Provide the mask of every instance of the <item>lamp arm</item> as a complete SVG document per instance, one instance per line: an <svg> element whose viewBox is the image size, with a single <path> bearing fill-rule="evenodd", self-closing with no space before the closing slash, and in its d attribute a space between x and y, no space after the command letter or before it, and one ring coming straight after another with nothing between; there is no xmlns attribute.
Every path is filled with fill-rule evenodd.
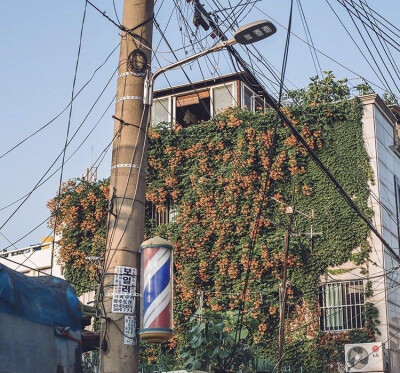
<svg viewBox="0 0 400 373"><path fill-rule="evenodd" d="M155 79L160 75L165 72L193 61L208 54L218 51L226 47L232 46L238 42L234 39L230 39L222 42L208 49L171 64L157 70L154 74L149 70L148 70L144 85L144 96L143 101L144 105L152 105L153 99L153 88Z"/></svg>

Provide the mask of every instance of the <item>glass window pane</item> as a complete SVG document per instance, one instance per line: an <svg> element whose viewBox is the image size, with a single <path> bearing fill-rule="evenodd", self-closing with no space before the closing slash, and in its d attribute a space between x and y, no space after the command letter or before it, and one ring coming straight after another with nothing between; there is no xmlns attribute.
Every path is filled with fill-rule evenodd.
<svg viewBox="0 0 400 373"><path fill-rule="evenodd" d="M325 298L327 310L327 316L326 325L329 330L333 330L338 329L342 327L343 314L342 301L342 289L341 284L331 284L325 287Z"/></svg>
<svg viewBox="0 0 400 373"><path fill-rule="evenodd" d="M253 111L253 92L245 86L244 85L243 100L243 108L244 108L248 110Z"/></svg>
<svg viewBox="0 0 400 373"><path fill-rule="evenodd" d="M168 98L157 99L153 101L152 112L152 125L154 125L158 124L162 122L166 122L170 123L170 115L169 98L167 97Z"/></svg>
<svg viewBox="0 0 400 373"><path fill-rule="evenodd" d="M214 114L224 110L225 109L230 106L233 106L235 102L233 94L233 84L226 84L226 85L214 88L213 89L213 104Z"/></svg>

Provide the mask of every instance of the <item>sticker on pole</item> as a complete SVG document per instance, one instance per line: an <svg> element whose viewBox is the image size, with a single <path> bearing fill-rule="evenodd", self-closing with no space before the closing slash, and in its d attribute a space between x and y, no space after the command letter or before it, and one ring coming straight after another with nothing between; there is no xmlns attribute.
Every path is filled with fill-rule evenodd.
<svg viewBox="0 0 400 373"><path fill-rule="evenodd" d="M124 344L127 345L136 345L136 338L135 334L136 324L135 316L130 315L126 315L124 319L125 319L124 326Z"/></svg>
<svg viewBox="0 0 400 373"><path fill-rule="evenodd" d="M119 266L115 266L114 283L114 288L112 302L112 313L118 313L135 314L135 306L136 284L137 272L136 268L131 267Z"/></svg>

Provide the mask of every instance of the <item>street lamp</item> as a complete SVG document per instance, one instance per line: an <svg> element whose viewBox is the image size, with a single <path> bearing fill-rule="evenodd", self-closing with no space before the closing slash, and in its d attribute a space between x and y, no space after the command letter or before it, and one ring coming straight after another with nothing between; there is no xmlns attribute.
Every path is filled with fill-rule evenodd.
<svg viewBox="0 0 400 373"><path fill-rule="evenodd" d="M230 47L237 43L245 45L254 43L264 39L272 35L276 32L276 27L270 22L266 20L261 20L250 23L239 28L236 32L233 38L222 42L208 49L159 69L153 74L149 70L144 85L144 93L143 104L151 106L153 101L153 87L155 79L161 74L167 71L183 65L211 53L222 50L223 48Z"/></svg>

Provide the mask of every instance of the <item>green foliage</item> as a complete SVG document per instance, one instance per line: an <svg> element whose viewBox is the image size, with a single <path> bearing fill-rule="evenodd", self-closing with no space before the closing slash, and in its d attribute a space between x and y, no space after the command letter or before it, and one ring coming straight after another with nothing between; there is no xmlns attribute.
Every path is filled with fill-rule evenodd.
<svg viewBox="0 0 400 373"><path fill-rule="evenodd" d="M95 182L89 182L82 180L70 180L62 186L61 194L48 202L48 207L53 215L48 224L52 228L56 227L57 232L63 234L60 241L59 258L60 263L64 268L64 278L73 285L78 295L90 290L94 290L98 282L97 276L98 264L87 260L87 257L103 257L105 249L108 196L108 189L109 179Z"/></svg>
<svg viewBox="0 0 400 373"><path fill-rule="evenodd" d="M169 369L182 367L223 369L227 364L232 371L251 369L263 362L267 365L277 361L278 310L279 306L278 288L282 278L284 235L289 220L284 208L294 199L295 207L301 214L294 215L293 232L302 234L292 235L288 265L288 320L284 364L313 373L333 372L343 353L343 343L349 341L361 342L373 339L378 321L377 309L368 303L364 315L366 329L342 333L321 333L318 326L319 308L316 303L321 276L348 261L360 269L369 257L368 228L356 215L286 127L280 123L274 136L276 114L270 109L263 114L231 108L208 121L187 128L175 127L172 131L163 126L150 131L146 200L161 212L165 212L165 200L172 200L177 216L172 223L157 226L152 218L146 221L146 237L158 234L174 243L174 297L175 337L163 347L142 344L142 365L149 371L157 369L160 361ZM362 107L359 99L350 99L346 80L338 80L328 71L323 80L313 78L307 89L291 92L289 96L296 103L283 109L297 129L366 216L373 216L368 204L369 191L368 182L372 182L372 173L362 137ZM61 195L48 203L52 212L61 201L61 209L58 218L63 230L61 261L65 266L67 279L72 282L80 293L95 284L95 269L85 260L86 256L102 255L104 249L108 190L106 181L93 184L80 182L65 186ZM244 302L242 335L235 335L239 306ZM196 313L200 303L196 294L200 291L204 292L203 314ZM314 232L322 233L311 241L308 234L312 223ZM275 152L270 152L274 137L276 141ZM237 346L236 353L231 356L233 346ZM309 219L313 210L315 215L313 221Z"/></svg>
<svg viewBox="0 0 400 373"><path fill-rule="evenodd" d="M235 327L238 321L239 311L217 312L208 310L203 312L197 311L191 318L192 327L187 332L188 344L182 350L181 357L186 360L186 369L191 370L199 369L208 370L210 366L221 372L225 371L225 365L234 348L235 350L235 362L233 368L235 372L250 367L254 355L248 350L249 346L246 342L251 326L244 327L237 336L235 333ZM253 324L258 324L255 320L251 320ZM235 348L235 342L237 339L239 342Z"/></svg>
<svg viewBox="0 0 400 373"><path fill-rule="evenodd" d="M398 99L393 93L389 92L385 92L382 98L386 105L397 105L399 104Z"/></svg>
<svg viewBox="0 0 400 373"><path fill-rule="evenodd" d="M364 82L360 84L359 84L355 87L359 94L360 95L365 95L370 94L375 92L373 90L368 83Z"/></svg>
<svg viewBox="0 0 400 373"><path fill-rule="evenodd" d="M231 108L210 120L187 128L175 127L172 131L162 127L152 130L150 134L147 200L162 212L167 198L173 201L177 214L174 222L156 227L150 220L147 224L147 236L159 234L174 242L175 270L175 295L174 304L176 333L171 352L181 359L183 355L192 358L188 362L191 367L212 365L219 367L226 347L216 349L218 342L208 343L203 326L191 331L184 327L194 314L199 305L195 295L199 290L205 291L205 309L220 315L225 321L226 313L236 311L244 298L248 318L257 321L247 327L246 349L254 354L256 346L261 358L277 360L278 288L281 279L283 238L288 219L284 206L291 203L293 189L296 209L304 213L295 215L293 231L309 233L311 221L304 216L314 211L313 230L323 234L313 239L312 246L308 237L292 237L289 260L289 313L292 317L290 322L295 325L303 312L298 308L304 298L308 304L308 314L318 315L317 300L320 278L330 268L351 260L359 268L368 258L370 248L368 242L369 228L359 219L285 126L279 124L276 135L276 148L271 161L269 157L275 122L275 114L271 109L262 114ZM372 213L368 206L369 186L372 174L362 136L362 107L359 100L350 98L346 80L337 81L329 71L321 81L314 77L308 88L291 93L291 98L297 103L284 108L285 113L365 215L371 217ZM325 340L315 335L319 323L316 317L312 328L299 326L288 343L301 351L294 360L310 372L321 372L317 348ZM247 270L250 270L248 293L242 294ZM337 356L328 348L325 361L332 363ZM227 347L232 343L229 333L223 335ZM214 320L213 328L222 327L221 321ZM243 363L233 358L231 367ZM266 187L264 183L269 174L270 182ZM265 199L263 210L258 208ZM253 238L256 234L257 240L253 247ZM259 216L258 226L254 221ZM286 360L291 361L288 353Z"/></svg>

